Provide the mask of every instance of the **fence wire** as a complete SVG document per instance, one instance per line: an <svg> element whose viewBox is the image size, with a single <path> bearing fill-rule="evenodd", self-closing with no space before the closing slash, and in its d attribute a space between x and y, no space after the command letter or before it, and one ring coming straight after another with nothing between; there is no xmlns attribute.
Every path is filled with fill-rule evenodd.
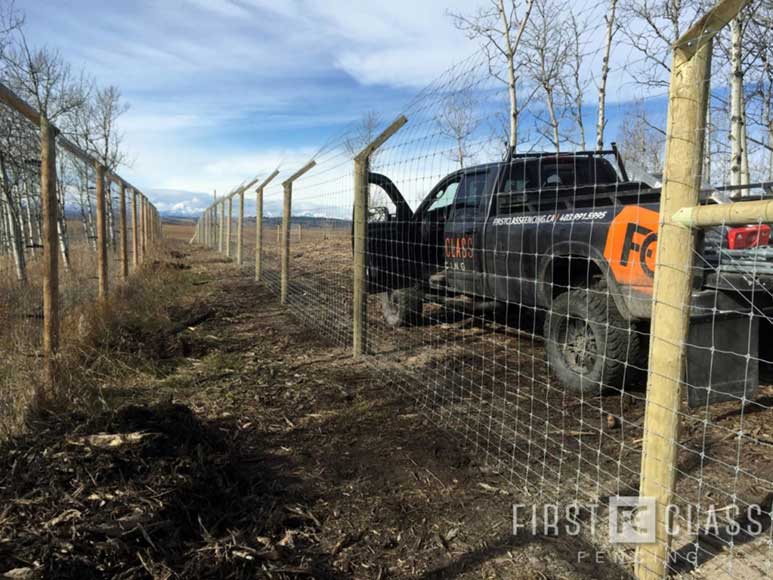
<svg viewBox="0 0 773 580"><path fill-rule="evenodd" d="M35 361L42 357L44 249L41 201L40 144L37 128L11 108L0 103L0 117L6 131L1 141L2 178L0 204L0 350L3 354L0 370L0 437L10 434L24 421L29 401L42 378L37 372L44 366ZM83 313L96 301L98 291L96 186L94 164L71 154L58 138L56 144L56 187L58 207L57 232L58 276L62 335L65 341L78 339L83 330ZM121 276L120 235L120 189L108 180L105 185L108 274L111 287ZM132 225L131 197L134 193L130 189L126 198L126 224ZM128 232L128 264L134 263L132 233Z"/></svg>
<svg viewBox="0 0 773 580"><path fill-rule="evenodd" d="M508 149L507 94L492 76L492 61L484 50L443 73L402 111L409 122L370 157L367 250L367 362L378 371L380 385L399 390L435 422L463 438L476 456L482 458L534 503L596 505L605 525L613 514L610 498L639 495L643 442L658 426L645 427L654 278L656 274L667 100L662 93L632 102L628 86L608 87L610 126L603 150L587 151L588 131L581 123L597 116L590 108L577 117L565 103L555 124L539 95L521 113L517 147ZM682 394L678 417L676 480L671 508L672 550L667 563L668 572L708 578L769 577L771 570L771 502L773 498L773 251L769 224L761 218L740 225L721 222L698 230L683 267L690 280L689 331L684 341L685 373L677 382ZM384 119L375 129L358 122L326 144L315 157L316 167L293 184L287 306L300 321L338 346L352 345L354 156L392 119ZM699 204L709 206L772 198L770 157L764 147L746 153L753 160L745 178L734 151L727 87L720 83L709 89L710 112ZM262 281L279 296L281 279L279 227L283 194L279 179L264 191ZM624 563L633 565L636 544L619 540L598 524L593 539ZM245 226L244 268L255 267L255 218ZM748 128L754 142L765 142L764 130ZM714 47L715 62L725 53L721 42ZM665 304L678 315L685 305ZM627 61L626 68L648 62Z"/></svg>

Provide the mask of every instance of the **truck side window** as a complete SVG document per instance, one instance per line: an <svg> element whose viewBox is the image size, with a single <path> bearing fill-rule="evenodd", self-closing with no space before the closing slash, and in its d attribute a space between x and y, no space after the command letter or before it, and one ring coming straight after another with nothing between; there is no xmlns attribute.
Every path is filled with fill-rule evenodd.
<svg viewBox="0 0 773 580"><path fill-rule="evenodd" d="M527 210L526 200L523 192L536 186L533 177L533 166L520 163L511 163L503 173L502 181L497 193L496 199L495 212L499 215L505 214L522 213Z"/></svg>
<svg viewBox="0 0 773 580"><path fill-rule="evenodd" d="M522 163L513 163L506 170L500 191L504 193L519 192L536 187L533 177L533 172L531 168Z"/></svg>
<svg viewBox="0 0 773 580"><path fill-rule="evenodd" d="M427 212L448 207L454 200L459 184L459 180L455 180L455 181L448 183L444 189L436 193L435 200L430 205Z"/></svg>
<svg viewBox="0 0 773 580"><path fill-rule="evenodd" d="M479 172L472 174L466 174L456 193L456 197L453 204L457 207L477 208L484 194L488 172Z"/></svg>
<svg viewBox="0 0 773 580"><path fill-rule="evenodd" d="M395 219L397 211L395 205L391 200L383 188L375 184L369 184L368 203L368 208L369 212L368 217L368 222L387 222Z"/></svg>

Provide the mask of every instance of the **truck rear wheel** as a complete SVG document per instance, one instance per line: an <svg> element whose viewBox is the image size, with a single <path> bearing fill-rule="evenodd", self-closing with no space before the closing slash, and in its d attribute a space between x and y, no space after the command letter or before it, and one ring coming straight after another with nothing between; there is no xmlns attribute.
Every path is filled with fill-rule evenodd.
<svg viewBox="0 0 773 580"><path fill-rule="evenodd" d="M549 368L564 386L579 393L599 393L606 387L622 387L626 379L626 372L633 374L634 367L629 367L629 362L635 365L640 359L640 336L619 313L612 298L599 289L576 289L555 297L545 322L546 353Z"/></svg>
<svg viewBox="0 0 773 580"><path fill-rule="evenodd" d="M382 295L382 309L385 321L389 326L396 327L411 325L416 323L421 316L424 298L424 294L418 287L393 290Z"/></svg>

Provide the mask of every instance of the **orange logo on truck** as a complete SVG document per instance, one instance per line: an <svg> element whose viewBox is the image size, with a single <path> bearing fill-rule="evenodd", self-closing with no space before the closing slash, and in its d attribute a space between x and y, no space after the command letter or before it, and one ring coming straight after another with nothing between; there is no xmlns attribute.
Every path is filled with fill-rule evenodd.
<svg viewBox="0 0 773 580"><path fill-rule="evenodd" d="M636 286L647 293L651 292L654 275L657 244L657 236L659 216L658 212L637 206L626 206L611 222L608 232L604 251L604 255L617 282L623 285Z"/></svg>

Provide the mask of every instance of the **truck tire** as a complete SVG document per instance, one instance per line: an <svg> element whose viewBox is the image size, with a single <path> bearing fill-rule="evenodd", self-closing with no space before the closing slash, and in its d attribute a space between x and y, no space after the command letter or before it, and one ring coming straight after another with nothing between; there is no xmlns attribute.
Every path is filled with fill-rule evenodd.
<svg viewBox="0 0 773 580"><path fill-rule="evenodd" d="M545 321L546 354L549 368L564 386L578 393L600 394L605 387L622 387L626 379L626 373L633 375L635 369L628 364L636 365L641 363L640 335L619 313L612 298L605 294L601 288L571 290L556 297Z"/></svg>
<svg viewBox="0 0 773 580"><path fill-rule="evenodd" d="M387 324L392 327L408 326L417 322L421 316L424 298L424 292L416 287L393 290L382 295L382 309L384 318Z"/></svg>

